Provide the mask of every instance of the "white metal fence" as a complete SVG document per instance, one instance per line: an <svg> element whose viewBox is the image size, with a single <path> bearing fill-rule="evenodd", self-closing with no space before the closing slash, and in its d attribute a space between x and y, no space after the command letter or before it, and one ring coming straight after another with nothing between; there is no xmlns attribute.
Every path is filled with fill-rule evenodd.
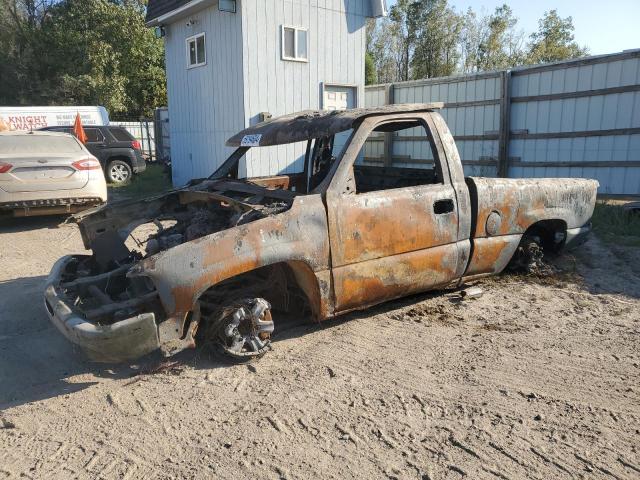
<svg viewBox="0 0 640 480"><path fill-rule="evenodd" d="M158 161L164 163L170 162L171 158L170 140L169 133L169 119L167 107L155 108L153 120L144 119L137 121L110 121L110 125L114 125L123 127L140 142L143 154L153 161Z"/></svg>
<svg viewBox="0 0 640 480"><path fill-rule="evenodd" d="M156 160L156 146L154 126L154 122L149 120L141 120L139 121L110 121L109 125L120 126L126 129L134 138L140 142L143 155L147 156L151 160Z"/></svg>
<svg viewBox="0 0 640 480"><path fill-rule="evenodd" d="M615 54L592 57L553 64L475 75L440 78L365 87L365 106L375 106L390 103L421 102L445 102L443 114L456 140L467 175L525 177L585 177L597 179L600 183L599 193L618 195L640 195L640 49ZM415 139L396 136L385 139L393 162L400 162L407 149L417 148ZM380 146L370 148L372 152L383 152Z"/></svg>

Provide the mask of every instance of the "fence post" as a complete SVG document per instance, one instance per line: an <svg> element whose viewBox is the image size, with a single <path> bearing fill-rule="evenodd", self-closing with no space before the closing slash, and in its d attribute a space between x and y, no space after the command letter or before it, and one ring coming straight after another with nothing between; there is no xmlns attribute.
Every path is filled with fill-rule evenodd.
<svg viewBox="0 0 640 480"><path fill-rule="evenodd" d="M500 121L499 134L498 162L497 169L497 173L499 177L507 177L509 170L509 146L510 124L510 95L511 73L510 69L502 72L501 79Z"/></svg>
<svg viewBox="0 0 640 480"><path fill-rule="evenodd" d="M391 166L393 162L393 132L385 132L384 137L384 167ZM385 85L385 105L389 105L394 103L394 83L390 83Z"/></svg>
<svg viewBox="0 0 640 480"><path fill-rule="evenodd" d="M154 156L154 152L152 151L151 138L149 128L149 121L148 119L144 119L144 123L146 132L147 139L147 143L149 150L149 157L150 161L154 161L155 160Z"/></svg>
<svg viewBox="0 0 640 480"><path fill-rule="evenodd" d="M155 156L156 162L159 159L164 162L165 157L164 153L163 132L163 128L161 116L160 112L160 108L155 108L153 116L154 124L154 136Z"/></svg>

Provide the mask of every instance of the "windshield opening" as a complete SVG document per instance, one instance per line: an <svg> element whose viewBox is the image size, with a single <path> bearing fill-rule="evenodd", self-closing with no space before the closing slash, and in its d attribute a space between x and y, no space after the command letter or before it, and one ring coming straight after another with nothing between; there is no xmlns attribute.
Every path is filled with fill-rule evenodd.
<svg viewBox="0 0 640 480"><path fill-rule="evenodd" d="M221 179L225 178L249 182L273 189L281 189L303 194L313 191L326 177L337 159L341 155L351 131L347 131L336 135L319 137L302 142L266 147L241 147L234 151L229 157L209 178L214 179ZM287 163L283 159L295 159Z"/></svg>

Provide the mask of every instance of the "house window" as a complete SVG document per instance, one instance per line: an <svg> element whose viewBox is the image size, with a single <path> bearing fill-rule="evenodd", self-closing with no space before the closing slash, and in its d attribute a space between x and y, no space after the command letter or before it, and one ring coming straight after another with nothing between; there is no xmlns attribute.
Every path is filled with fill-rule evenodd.
<svg viewBox="0 0 640 480"><path fill-rule="evenodd" d="M236 13L236 0L219 0L219 4L218 5L219 11L234 13Z"/></svg>
<svg viewBox="0 0 640 480"><path fill-rule="evenodd" d="M307 30L300 27L282 26L282 59L284 60L299 61L304 62L308 61L308 51Z"/></svg>
<svg viewBox="0 0 640 480"><path fill-rule="evenodd" d="M201 66L206 64L205 39L205 33L201 33L186 39L187 55L187 68L191 68Z"/></svg>

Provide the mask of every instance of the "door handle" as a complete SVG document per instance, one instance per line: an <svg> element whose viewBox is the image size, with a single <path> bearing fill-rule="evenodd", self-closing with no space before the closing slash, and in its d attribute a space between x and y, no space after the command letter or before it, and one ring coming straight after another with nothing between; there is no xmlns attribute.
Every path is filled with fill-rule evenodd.
<svg viewBox="0 0 640 480"><path fill-rule="evenodd" d="M442 199L434 202L433 206L434 210L434 214L438 215L450 213L454 211L454 203L452 199Z"/></svg>

